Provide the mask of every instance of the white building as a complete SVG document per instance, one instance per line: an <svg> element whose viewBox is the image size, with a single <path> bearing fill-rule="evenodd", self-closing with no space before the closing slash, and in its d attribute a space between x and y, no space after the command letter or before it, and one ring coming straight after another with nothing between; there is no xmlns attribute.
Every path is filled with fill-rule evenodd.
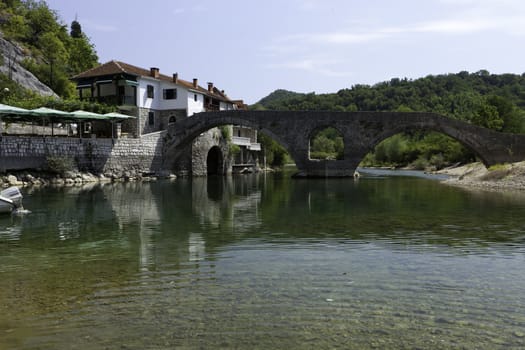
<svg viewBox="0 0 525 350"><path fill-rule="evenodd" d="M121 113L132 115L138 118L123 122L120 132L121 136L138 137L142 135L167 129L168 125L199 112L225 110L244 108L242 101L231 101L222 90L217 89L212 82L207 83L207 88L200 87L196 78L191 81L181 80L176 72L170 76L161 74L159 68L144 69L122 62L113 60L77 75L71 79L76 82L80 99L86 99L116 105ZM260 152L260 146L257 142L257 135L255 130L237 127L233 126L231 143L238 145L241 149L240 158L234 161L248 164L248 158L255 162L257 157L250 152Z"/></svg>
<svg viewBox="0 0 525 350"><path fill-rule="evenodd" d="M235 109L236 105L221 91L209 83L207 89L200 86L196 78L191 82L179 79L177 72L170 76L161 74L158 68L143 69L123 62L113 60L104 64L79 74L72 78L77 84L80 99L87 99L117 105L120 111L137 117L137 125L131 130L126 130L136 137L151 132L164 130L169 122L174 122L180 118L184 118L199 112Z"/></svg>

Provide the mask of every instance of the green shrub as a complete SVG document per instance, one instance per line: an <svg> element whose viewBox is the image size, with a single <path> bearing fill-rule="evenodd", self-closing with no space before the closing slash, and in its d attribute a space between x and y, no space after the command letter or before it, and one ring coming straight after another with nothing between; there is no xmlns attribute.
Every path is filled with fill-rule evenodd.
<svg viewBox="0 0 525 350"><path fill-rule="evenodd" d="M411 163L411 165L412 167L417 170L424 170L428 168L430 164L429 163L429 162L425 157L421 156Z"/></svg>
<svg viewBox="0 0 525 350"><path fill-rule="evenodd" d="M218 127L221 132L223 138L229 141L231 140L231 130L230 126L226 125L222 125Z"/></svg>
<svg viewBox="0 0 525 350"><path fill-rule="evenodd" d="M54 156L48 156L46 159L47 163L47 167L50 172L62 175L68 171L71 171L75 169L75 163L74 159L70 157Z"/></svg>
<svg viewBox="0 0 525 350"><path fill-rule="evenodd" d="M441 169L445 167L447 163L446 162L444 158L443 154L439 153L440 154L435 154L431 156L430 161L430 165L434 166L437 169Z"/></svg>
<svg viewBox="0 0 525 350"><path fill-rule="evenodd" d="M490 171L504 170L508 170L509 166L508 164L495 164L491 166L487 169Z"/></svg>
<svg viewBox="0 0 525 350"><path fill-rule="evenodd" d="M335 154L332 152L317 151L313 151L311 152L310 153L310 159L325 160L332 160L336 159Z"/></svg>
<svg viewBox="0 0 525 350"><path fill-rule="evenodd" d="M241 151L241 147L235 144L230 143L229 146L229 151L232 156L234 156L240 153Z"/></svg>

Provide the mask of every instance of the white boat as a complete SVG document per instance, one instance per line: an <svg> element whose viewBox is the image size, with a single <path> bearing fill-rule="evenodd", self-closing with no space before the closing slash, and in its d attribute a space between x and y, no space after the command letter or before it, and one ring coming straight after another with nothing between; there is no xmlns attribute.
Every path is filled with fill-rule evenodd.
<svg viewBox="0 0 525 350"><path fill-rule="evenodd" d="M19 209L23 209L22 204L22 195L18 187L13 186L6 189L0 191L0 213L10 213L14 211Z"/></svg>

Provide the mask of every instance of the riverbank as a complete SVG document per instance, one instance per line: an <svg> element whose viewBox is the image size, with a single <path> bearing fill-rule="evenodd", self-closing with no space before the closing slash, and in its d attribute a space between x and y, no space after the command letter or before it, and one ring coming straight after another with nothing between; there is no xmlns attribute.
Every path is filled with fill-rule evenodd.
<svg viewBox="0 0 525 350"><path fill-rule="evenodd" d="M451 177L443 182L446 184L456 186L494 191L511 191L518 190L525 191L525 161L521 162L494 166L487 169L483 164L479 162L456 167L443 169L436 173L449 175Z"/></svg>
<svg viewBox="0 0 525 350"><path fill-rule="evenodd" d="M488 169L480 162L459 166L447 168L435 172L435 174L444 175L450 177L442 182L449 185L471 188L496 191L507 191L518 190L525 191L525 161L522 162L500 165ZM113 173L100 174L96 175L88 172L70 171L60 174L41 172L19 171L0 175L0 188L5 188L11 186L23 187L28 186L78 186L91 183L107 183L112 182L155 181L160 178L173 180L177 177L172 174L147 174L137 171L129 171L117 174ZM274 171L271 169L260 169L264 171Z"/></svg>
<svg viewBox="0 0 525 350"><path fill-rule="evenodd" d="M0 176L0 188L5 188L11 186L25 187L26 186L79 186L91 183L125 182L138 181L155 181L159 178L175 179L177 177L172 174L146 174L136 171L128 171L117 174L113 173L100 174L96 175L88 172L68 171L63 174L57 174L46 172L37 172L22 171L18 172L11 172Z"/></svg>

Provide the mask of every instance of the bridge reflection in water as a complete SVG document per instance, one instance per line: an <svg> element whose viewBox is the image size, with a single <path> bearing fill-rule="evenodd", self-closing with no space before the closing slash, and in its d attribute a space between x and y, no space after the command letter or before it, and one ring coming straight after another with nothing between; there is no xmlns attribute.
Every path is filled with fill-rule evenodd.
<svg viewBox="0 0 525 350"><path fill-rule="evenodd" d="M37 189L27 195L26 206L34 212L18 221L0 217L0 277L0 322L6 330L0 340L0 348L19 348L18 344L30 344L34 348L68 349L73 343L80 348L105 348L123 344L131 348L143 348L153 344L161 348L215 348L218 339L229 348L274 348L281 345L291 348L334 348L351 340L355 349L368 348L372 341L380 340L379 348L435 347L438 333L440 343L479 348L522 348L525 309L523 257L525 250L524 195L468 192L424 179L400 177L363 177L356 181L335 178L329 181L291 180L288 176L259 174L227 178L216 177L136 184L114 184L75 189Z"/></svg>

